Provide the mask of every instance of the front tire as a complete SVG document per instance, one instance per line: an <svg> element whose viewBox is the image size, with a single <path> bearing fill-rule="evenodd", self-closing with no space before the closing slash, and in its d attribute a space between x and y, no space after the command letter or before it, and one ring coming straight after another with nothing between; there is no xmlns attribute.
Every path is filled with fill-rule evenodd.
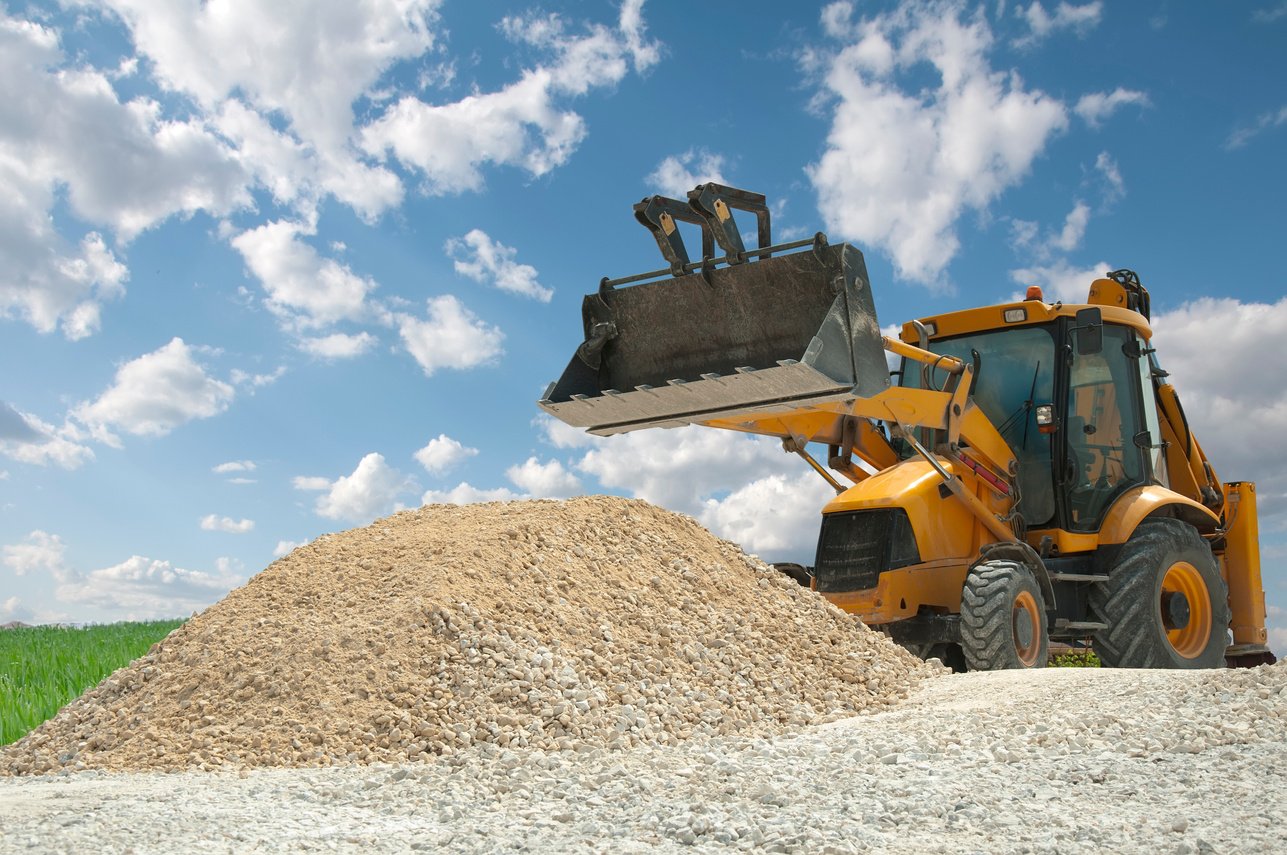
<svg viewBox="0 0 1287 855"><path fill-rule="evenodd" d="M1141 523L1123 548L1106 581L1095 584L1090 593L1090 609L1107 627L1094 635L1094 648L1105 667L1191 669L1223 667L1230 616L1227 589L1209 546L1193 527L1175 519L1154 519Z"/></svg>
<svg viewBox="0 0 1287 855"><path fill-rule="evenodd" d="M1031 571L1018 562L999 559L980 563L971 568L962 593L961 622L961 649L970 671L979 671L1044 667L1048 658L1048 633L1044 602L1039 586Z"/></svg>

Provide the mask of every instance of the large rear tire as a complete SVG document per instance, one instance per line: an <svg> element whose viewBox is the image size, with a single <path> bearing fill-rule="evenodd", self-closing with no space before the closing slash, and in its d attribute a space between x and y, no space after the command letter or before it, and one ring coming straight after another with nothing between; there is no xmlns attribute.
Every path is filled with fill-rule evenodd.
<svg viewBox="0 0 1287 855"><path fill-rule="evenodd" d="M1141 523L1123 548L1106 581L1097 583L1091 590L1089 604L1092 612L1107 627L1094 634L1094 649L1105 667L1189 669L1223 667L1230 616L1227 588L1209 546L1193 527L1175 519L1154 519Z"/></svg>
<svg viewBox="0 0 1287 855"><path fill-rule="evenodd" d="M970 670L1023 669L1046 666L1048 657L1048 635L1045 606L1039 586L1031 571L1018 562L999 559L980 563L970 570L962 594L961 621L961 651Z"/></svg>

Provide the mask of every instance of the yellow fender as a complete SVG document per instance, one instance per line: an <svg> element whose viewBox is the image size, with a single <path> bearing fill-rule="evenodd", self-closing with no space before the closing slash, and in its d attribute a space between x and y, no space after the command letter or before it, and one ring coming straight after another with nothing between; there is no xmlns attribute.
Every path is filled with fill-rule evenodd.
<svg viewBox="0 0 1287 855"><path fill-rule="evenodd" d="M1125 543L1142 521L1149 517L1168 512L1176 518L1193 526L1203 535L1212 535L1220 528L1220 519L1213 511L1194 500L1159 485L1150 485L1131 489L1118 498L1102 524L1099 539L1100 545L1116 545Z"/></svg>

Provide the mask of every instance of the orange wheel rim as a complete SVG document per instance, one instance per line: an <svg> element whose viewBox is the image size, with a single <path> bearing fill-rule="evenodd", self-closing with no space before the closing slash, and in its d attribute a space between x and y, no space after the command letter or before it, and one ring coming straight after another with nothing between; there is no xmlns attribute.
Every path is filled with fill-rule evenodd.
<svg viewBox="0 0 1287 855"><path fill-rule="evenodd" d="M1168 569L1162 581L1162 590L1158 605L1160 616L1165 616L1164 605L1170 596L1181 594L1188 602L1188 620L1184 626L1166 629L1167 640L1178 655L1187 659L1195 659L1203 653L1211 637L1213 614L1209 593L1200 573L1191 563L1181 561L1174 564Z"/></svg>
<svg viewBox="0 0 1287 855"><path fill-rule="evenodd" d="M1031 667L1036 664L1041 645L1040 631L1041 615L1034 597L1029 591L1022 591L1015 598L1012 609L1012 635L1018 660L1026 667Z"/></svg>

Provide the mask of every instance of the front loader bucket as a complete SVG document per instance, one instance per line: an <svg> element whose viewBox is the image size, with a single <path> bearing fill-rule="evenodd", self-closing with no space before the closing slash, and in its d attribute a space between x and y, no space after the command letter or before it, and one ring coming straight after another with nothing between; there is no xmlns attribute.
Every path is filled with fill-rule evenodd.
<svg viewBox="0 0 1287 855"><path fill-rule="evenodd" d="M811 249L626 287L603 287L583 300L584 340L560 379L550 386L539 405L559 420L603 436L651 427L671 427L753 412L788 409L879 393L889 385L889 376L863 255L849 244L829 245L819 239Z"/></svg>

